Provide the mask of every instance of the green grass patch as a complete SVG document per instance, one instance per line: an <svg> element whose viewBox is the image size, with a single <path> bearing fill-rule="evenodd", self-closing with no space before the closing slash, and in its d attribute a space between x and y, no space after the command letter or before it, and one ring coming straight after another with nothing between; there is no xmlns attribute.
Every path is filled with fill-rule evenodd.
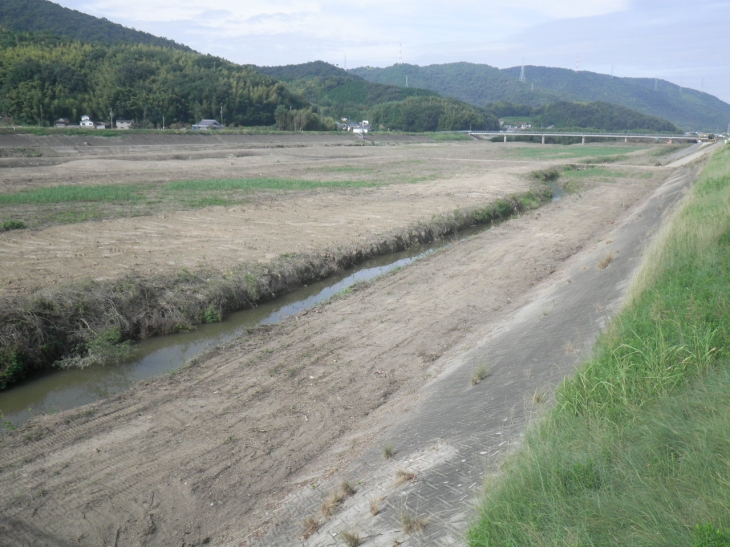
<svg viewBox="0 0 730 547"><path fill-rule="evenodd" d="M14 193L0 194L0 205L37 204L84 202L128 202L142 198L140 188L136 186L114 185L90 186L68 185L57 186Z"/></svg>
<svg viewBox="0 0 730 547"><path fill-rule="evenodd" d="M558 146L552 145L541 145L539 146L528 146L511 148L504 151L508 154L525 159L561 159L585 157L597 157L604 161L609 157L619 154L627 154L647 148L646 146L617 146L563 145Z"/></svg>
<svg viewBox="0 0 730 547"><path fill-rule="evenodd" d="M520 450L506 462L503 474L488 485L479 521L468 533L471 546L569 546L598 545L711 547L725 544L730 521L730 320L730 151L725 150L714 155L670 225L656 239L631 290L629 302L598 342L593 356L572 378L566 379L556 392L557 405L542 421L530 429Z"/></svg>
<svg viewBox="0 0 730 547"><path fill-rule="evenodd" d="M206 192L221 191L225 192L236 191L271 190L304 190L318 188L353 188L377 186L379 183L368 181L317 181L293 179L252 178L246 179L197 180L173 182L164 185L165 190L171 191Z"/></svg>
<svg viewBox="0 0 730 547"><path fill-rule="evenodd" d="M622 172L601 167L589 167L582 169L566 169L563 174L566 177L570 179L582 179L594 177L611 178L609 179L622 178L628 176Z"/></svg>
<svg viewBox="0 0 730 547"><path fill-rule="evenodd" d="M472 139L468 134L462 133L433 133L428 135L432 139L438 142L461 141L468 141Z"/></svg>
<svg viewBox="0 0 730 547"><path fill-rule="evenodd" d="M15 220L9 220L0 222L0 232L15 230L23 229L27 228L24 222Z"/></svg>

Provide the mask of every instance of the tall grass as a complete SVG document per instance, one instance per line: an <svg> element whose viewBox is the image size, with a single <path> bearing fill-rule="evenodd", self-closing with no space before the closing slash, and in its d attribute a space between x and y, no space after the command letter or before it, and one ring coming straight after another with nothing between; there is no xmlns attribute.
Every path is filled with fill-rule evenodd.
<svg viewBox="0 0 730 547"><path fill-rule="evenodd" d="M600 339L592 359L573 377L565 380L556 393L557 405L546 418L530 430L520 451L506 463L504 473L487 487L479 522L468 534L472 546L624 545L631 546L713 546L727 543L713 543L730 525L730 340L730 150L716 154L696 182L693 191L648 254L622 312Z"/></svg>

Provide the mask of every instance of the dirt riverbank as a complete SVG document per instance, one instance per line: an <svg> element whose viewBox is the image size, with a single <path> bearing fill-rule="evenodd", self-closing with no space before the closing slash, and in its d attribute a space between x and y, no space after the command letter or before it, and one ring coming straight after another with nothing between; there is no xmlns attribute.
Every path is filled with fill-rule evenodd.
<svg viewBox="0 0 730 547"><path fill-rule="evenodd" d="M333 475L366 447L376 433L412 407L422 385L441 373L474 335L484 332L531 300L532 288L557 272L569 256L598 245L611 246L601 238L628 208L651 193L671 171L658 169L648 178L626 168L618 178L593 178L580 192L443 250L408 267L274 327L260 329L202 357L176 374L140 385L129 393L74 411L34 419L27 428L0 438L0 538L11 538L9 545L182 545L219 544L265 530L270 512L295 488ZM463 161L467 175L435 181L401 186L297 197L302 206L293 212L294 201L280 197L245 215L260 222L241 222L241 211L198 212L197 223L207 222L206 235L198 242L183 214L170 224L148 219L166 229L141 265L141 272L196 264L204 253L207 260L267 260L267 255L290 251L294 245L329 245L338 238L354 240L371 232L466 204L512 192L534 164L483 172L485 164ZM137 259L122 251L102 269L104 248L88 252L69 266L51 253L44 253L42 280L59 282L84 267L88 275L103 277L130 271ZM143 245L129 226L107 232L131 247ZM93 237L93 229L81 225L54 228L84 234L77 242ZM240 226L257 226L256 235L240 236ZM262 238L256 249L245 246L252 237ZM12 237L44 237L49 230ZM478 160L478 148L465 148L472 158ZM18 281L21 292L35 285ZM276 231L276 226L288 226L287 235ZM9 264L27 259L13 254Z"/></svg>

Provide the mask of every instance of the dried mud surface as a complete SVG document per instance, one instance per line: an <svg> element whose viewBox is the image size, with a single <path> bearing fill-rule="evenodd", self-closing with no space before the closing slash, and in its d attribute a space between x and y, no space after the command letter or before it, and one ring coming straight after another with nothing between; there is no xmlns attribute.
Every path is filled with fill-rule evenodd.
<svg viewBox="0 0 730 547"><path fill-rule="evenodd" d="M595 182L583 191L446 248L403 269L273 327L259 329L201 357L175 374L142 384L125 394L73 411L33 419L27 427L0 438L0 538L9 545L179 545L219 544L251 538L266 530L270 514L293 489L333 476L367 447L377 433L409 411L421 388L444 370L475 336L479 336L529 302L535 287L557 273L568 256L595 245L628 208L650 194L671 171L658 169L651 179L627 176L609 182ZM242 211L208 210L158 220L146 219L148 230L160 230L157 239L134 232L125 219L88 227L81 225L58 227L67 237L90 230L76 240L88 246L87 256L69 260L47 253L41 279L58 281L72 278L79 267L94 276L119 275L133 246L150 245L142 268L166 268L184 248L190 261L205 257L259 259L296 246L326 245L463 205L478 195L480 201L515 191L527 167L479 165L468 175L413 185L352 192L289 196ZM94 265L109 248L94 251L93 228L116 225L107 235L121 250L105 269ZM192 235L204 223L209 229L180 243L186 229ZM5 254L2 262L12 264L24 257ZM2 236L3 252L9 253L8 236ZM238 247L255 236L254 248ZM444 147L435 150L473 150L479 149ZM273 217L295 223L265 222ZM21 237L44 237L42 232ZM259 219L243 224L241 218Z"/></svg>

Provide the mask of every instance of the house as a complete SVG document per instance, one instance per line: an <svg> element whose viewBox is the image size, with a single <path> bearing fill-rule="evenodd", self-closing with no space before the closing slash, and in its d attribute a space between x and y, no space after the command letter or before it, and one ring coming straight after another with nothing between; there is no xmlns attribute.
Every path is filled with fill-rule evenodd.
<svg viewBox="0 0 730 547"><path fill-rule="evenodd" d="M109 129L111 125L104 122L94 122L94 125L95 129Z"/></svg>
<svg viewBox="0 0 730 547"><path fill-rule="evenodd" d="M68 127L70 124L70 120L66 118L59 118L59 119L55 121L55 127L59 127L63 128L64 127Z"/></svg>
<svg viewBox="0 0 730 547"><path fill-rule="evenodd" d="M116 129L124 129L126 130L131 128L133 122L130 120L117 119L116 122Z"/></svg>
<svg viewBox="0 0 730 547"><path fill-rule="evenodd" d="M364 120L360 123L354 122L350 122L347 128L347 130L352 132L356 134L360 134L362 135L368 133L370 129L370 123L366 120Z"/></svg>
<svg viewBox="0 0 730 547"><path fill-rule="evenodd" d="M192 130L210 130L223 129L224 125L220 124L214 119L203 119L197 124L192 125Z"/></svg>
<svg viewBox="0 0 730 547"><path fill-rule="evenodd" d="M80 126L82 128L91 128L91 129L95 128L95 122L93 122L87 115L83 115L81 119Z"/></svg>

